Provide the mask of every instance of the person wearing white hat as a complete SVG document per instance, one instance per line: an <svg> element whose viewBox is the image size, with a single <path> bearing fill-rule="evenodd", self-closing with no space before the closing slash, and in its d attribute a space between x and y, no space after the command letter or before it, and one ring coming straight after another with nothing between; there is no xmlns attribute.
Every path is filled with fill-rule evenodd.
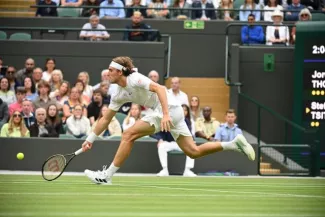
<svg viewBox="0 0 325 217"><path fill-rule="evenodd" d="M267 26L266 31L266 44L269 45L288 45L289 43L290 36L289 29L287 26L283 26L282 22L283 20L283 13L279 10L275 10L272 14L273 25L271 26Z"/></svg>

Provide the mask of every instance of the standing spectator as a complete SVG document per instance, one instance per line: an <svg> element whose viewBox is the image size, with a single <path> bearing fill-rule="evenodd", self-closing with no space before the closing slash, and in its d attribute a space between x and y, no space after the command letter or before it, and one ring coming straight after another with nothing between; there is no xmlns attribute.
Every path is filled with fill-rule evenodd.
<svg viewBox="0 0 325 217"><path fill-rule="evenodd" d="M165 19L167 18L169 14L168 7L166 3L164 3L164 0L152 0L152 1L148 6L147 12L147 16L148 18Z"/></svg>
<svg viewBox="0 0 325 217"><path fill-rule="evenodd" d="M21 113L25 123L25 126L29 129L31 128L29 127L35 123L35 117L33 113L33 105L31 101L27 99L24 99L22 103L22 111Z"/></svg>
<svg viewBox="0 0 325 217"><path fill-rule="evenodd" d="M8 66L5 76L8 80L10 85L10 90L14 92L15 92L16 88L21 85L16 78L16 71L15 67L11 66Z"/></svg>
<svg viewBox="0 0 325 217"><path fill-rule="evenodd" d="M82 81L83 82L85 86L83 92L83 94L90 98L90 99L92 98L93 90L91 85L89 85L90 81L89 75L88 73L84 71L85 72L80 72L78 76L78 79Z"/></svg>
<svg viewBox="0 0 325 217"><path fill-rule="evenodd" d="M131 108L126 118L124 119L122 127L124 131L133 126L137 120L141 119L141 106L137 104L132 103Z"/></svg>
<svg viewBox="0 0 325 217"><path fill-rule="evenodd" d="M188 98L187 94L180 90L180 83L181 83L179 78L177 77L173 77L171 80L171 89L168 90L169 93L173 94L173 95L177 100L178 101L182 104L190 105L189 104Z"/></svg>
<svg viewBox="0 0 325 217"><path fill-rule="evenodd" d="M126 7L127 5L126 12L126 18L130 18L132 15L133 17L133 15L135 11L139 11L142 15L143 17L147 17L146 13L145 4L146 4L144 0L143 2L140 0L131 0L130 4L129 5L126 1Z"/></svg>
<svg viewBox="0 0 325 217"><path fill-rule="evenodd" d="M1 129L1 137L30 137L30 133L28 129L26 127L23 120L19 110L14 110L12 115L8 123L4 124L2 128Z"/></svg>
<svg viewBox="0 0 325 217"><path fill-rule="evenodd" d="M24 87L17 87L16 92L16 97L17 101L16 102L9 105L9 112L10 116L12 115L14 111L18 111L21 112L22 110L22 105L23 99L24 99L26 95L26 91Z"/></svg>
<svg viewBox="0 0 325 217"><path fill-rule="evenodd" d="M233 7L233 1L231 0L221 0L220 3L220 7L219 5L218 9L223 9L218 11L217 10L217 15L218 19L228 21L233 21L234 19L234 11L232 11ZM231 10L226 10L229 9Z"/></svg>
<svg viewBox="0 0 325 217"><path fill-rule="evenodd" d="M215 20L216 18L216 14L215 10L205 10L208 9L215 9L213 4L207 0L200 0L198 1L194 1L192 4L192 8L197 8L197 10L193 10L192 13L192 19L209 20Z"/></svg>
<svg viewBox="0 0 325 217"><path fill-rule="evenodd" d="M216 130L219 128L220 124L215 118L211 117L212 111L213 110L209 107L207 106L203 108L203 114L204 118L198 118L195 123L196 132L196 136L207 140L211 142L214 138Z"/></svg>
<svg viewBox="0 0 325 217"><path fill-rule="evenodd" d="M36 117L36 121L30 128L30 136L33 137L59 137L54 128L46 123L46 117L47 119L46 110L43 108L37 108L35 112Z"/></svg>
<svg viewBox="0 0 325 217"><path fill-rule="evenodd" d="M190 106L191 116L194 121L198 120L196 119L199 118L203 118L203 112L200 106L200 100L198 96L193 96L191 97Z"/></svg>
<svg viewBox="0 0 325 217"><path fill-rule="evenodd" d="M273 23L274 26L267 26L266 31L266 44L269 45L287 45L289 44L290 36L289 29L287 26L283 26L282 22L283 20L283 14L281 11L275 10L272 15Z"/></svg>
<svg viewBox="0 0 325 217"><path fill-rule="evenodd" d="M240 11L239 14L240 21L247 21L250 14L253 14L255 16L255 20L258 21L262 20L261 19L261 13L260 11L256 11L254 10L259 10L261 9L259 4L257 4L252 0L245 0L245 1L244 5L241 5L240 9L243 10L247 10L245 11ZM252 11L249 11L250 10Z"/></svg>
<svg viewBox="0 0 325 217"><path fill-rule="evenodd" d="M285 19L288 21L298 21L299 12L297 11L300 11L305 8L305 6L301 4L300 5L300 0L292 0L292 4L288 5L286 14L285 15Z"/></svg>
<svg viewBox="0 0 325 217"><path fill-rule="evenodd" d="M101 73L101 81L100 83L99 83L94 86L93 85L93 90L100 88L101 82L102 82L104 81L109 83L108 84L109 88L107 93L108 95L112 95L116 92L118 85L116 84L111 84L109 81L108 73L109 71L108 69L104 69Z"/></svg>
<svg viewBox="0 0 325 217"><path fill-rule="evenodd" d="M103 100L102 91L99 89L98 89L94 91L93 96L93 101L88 105L87 109L88 119L90 120L90 124L93 125L94 123L98 118L100 114L101 109L103 105Z"/></svg>
<svg viewBox="0 0 325 217"><path fill-rule="evenodd" d="M176 19L184 20L186 19L190 19L192 16L191 10L186 10L193 7L191 6L193 5L189 4L186 0L175 0L173 5L170 5L175 8L180 8L175 10L176 9L171 10L171 18Z"/></svg>
<svg viewBox="0 0 325 217"><path fill-rule="evenodd" d="M229 142L233 140L238 134L242 134L242 132L241 130L235 122L237 117L236 116L235 112L233 109L229 109L226 111L225 120L226 118L226 123L220 125L215 134L214 140L216 141L223 142Z"/></svg>
<svg viewBox="0 0 325 217"><path fill-rule="evenodd" d="M23 84L23 81L25 77L32 77L33 70L35 66L35 63L33 59L32 58L28 58L27 60L26 58L25 64L25 68L19 70L16 75L17 82L21 85Z"/></svg>
<svg viewBox="0 0 325 217"><path fill-rule="evenodd" d="M42 6L37 8L36 15L34 16L39 17L48 16L57 17L58 15L57 10L56 3L50 0L43 0L45 1L40 1L38 4L38 6ZM49 7L44 7L46 6L51 6Z"/></svg>
<svg viewBox="0 0 325 217"><path fill-rule="evenodd" d="M49 83L45 81L41 81L39 84L38 93L39 95L35 101L33 102L34 106L35 109L40 108L42 108L47 109L50 104L55 104L57 103L55 99L51 99L49 96L50 91L50 87ZM59 106L58 103L57 106Z"/></svg>
<svg viewBox="0 0 325 217"><path fill-rule="evenodd" d="M74 106L72 113L74 114L72 115L68 118L66 122L67 132L68 135L72 135L77 138L81 138L89 134L91 130L90 123L89 119L85 116L83 114L83 109L82 105L78 105Z"/></svg>
<svg viewBox="0 0 325 217"><path fill-rule="evenodd" d="M61 0L61 5L64 6L71 6L78 7L82 5L83 1L84 0Z"/></svg>
<svg viewBox="0 0 325 217"><path fill-rule="evenodd" d="M299 14L299 21L311 21L312 19L312 15L308 9L306 8L305 8L301 10ZM292 29L291 34L291 44L295 44L296 34L296 28L295 25Z"/></svg>
<svg viewBox="0 0 325 217"><path fill-rule="evenodd" d="M106 30L105 26L99 23L100 21L98 16L96 15L91 15L89 19L89 23L84 24L80 33L79 37L85 39L92 41L99 41L108 39L110 36ZM96 30L102 30L100 31L94 31Z"/></svg>
<svg viewBox="0 0 325 217"><path fill-rule="evenodd" d="M51 78L49 82L51 87L51 91L54 91L59 89L63 81L63 74L61 70L55 69L51 74Z"/></svg>
<svg viewBox="0 0 325 217"><path fill-rule="evenodd" d="M91 98L84 94L85 86L84 82L82 80L78 79L75 84L74 87L76 87L79 91L81 93L81 97L83 104L87 105L86 106L90 103L91 99Z"/></svg>
<svg viewBox="0 0 325 217"><path fill-rule="evenodd" d="M5 123L7 123L9 116L8 110L8 106L6 102L4 102L0 97L0 131L2 127Z"/></svg>
<svg viewBox="0 0 325 217"><path fill-rule="evenodd" d="M117 0L104 0L100 5L100 7L121 7L120 9L110 8L100 8L100 18L125 18L125 12L123 8L124 6L122 2L123 1Z"/></svg>
<svg viewBox="0 0 325 217"><path fill-rule="evenodd" d="M263 44L264 42L264 31L261 25L256 25L255 21L255 17L254 14L250 14L248 17L248 21L249 25L245 26L242 27L241 32L241 39L243 44Z"/></svg>
<svg viewBox="0 0 325 217"><path fill-rule="evenodd" d="M73 108L77 105L82 105L83 109L83 114L86 118L87 116L87 111L86 106L83 102L81 98L81 94L79 90L75 87L72 87L70 93L68 100L64 102L63 109L63 113L64 119L66 119L72 115Z"/></svg>
<svg viewBox="0 0 325 217"><path fill-rule="evenodd" d="M48 82L50 81L52 72L56 69L56 62L54 58L47 58L46 60L45 67L45 71L43 72L42 79Z"/></svg>
<svg viewBox="0 0 325 217"><path fill-rule="evenodd" d="M119 122L116 118L115 116L114 116L111 121L107 127L107 129L102 132L99 136L101 137L116 136L120 136L122 135L122 131L121 126ZM92 129L94 129L98 123L98 122L100 119L105 113L108 109L108 106L106 105L104 105L101 110L99 117L98 117L97 121L95 121L92 127Z"/></svg>
<svg viewBox="0 0 325 217"><path fill-rule="evenodd" d="M84 17L89 17L93 15L95 15L99 16L99 8L83 8L82 15ZM100 5L100 1L98 0L88 0L84 1L84 6L90 6L88 7L93 6L98 7Z"/></svg>
<svg viewBox="0 0 325 217"><path fill-rule="evenodd" d="M9 105L16 102L15 92L14 94L14 92L10 90L10 85L9 80L5 77L4 77L0 79L0 99L6 103L8 105Z"/></svg>
<svg viewBox="0 0 325 217"><path fill-rule="evenodd" d="M152 35L154 35L154 33L153 32L143 31L125 31L124 34L123 40L128 41L148 41L152 40ZM150 30L151 28L150 26L142 22L143 20L143 16L142 18L141 12L137 11L136 10L131 18L132 22L131 24L126 26L126 29L130 30L131 28L132 30L143 29Z"/></svg>
<svg viewBox="0 0 325 217"><path fill-rule="evenodd" d="M31 101L33 102L34 101L37 99L38 95L36 92L36 88L34 82L33 82L31 77L25 77L24 82L23 80L24 87L26 91L26 98Z"/></svg>
<svg viewBox="0 0 325 217"><path fill-rule="evenodd" d="M59 111L56 105L54 104L50 104L47 110L47 117L46 121L49 126L53 129L54 129L55 133L59 136L59 135L64 133L62 121L59 115Z"/></svg>
<svg viewBox="0 0 325 217"><path fill-rule="evenodd" d="M271 22L272 22L272 14L275 9L276 10L278 10L282 11L283 9L283 7L279 4L278 0L268 0L267 2L267 6L264 7L265 12L264 13L264 21ZM272 11L270 10L274 10Z"/></svg>
<svg viewBox="0 0 325 217"><path fill-rule="evenodd" d="M148 73L148 77L153 81L157 83L159 83L159 73L157 71L153 70Z"/></svg>
<svg viewBox="0 0 325 217"><path fill-rule="evenodd" d="M41 68L39 67L35 68L33 71L32 78L35 85L36 89L38 89L38 84L42 79L42 74L43 72Z"/></svg>
<svg viewBox="0 0 325 217"><path fill-rule="evenodd" d="M68 97L70 93L70 86L69 82L65 81L64 80L58 89L50 93L49 97L57 101L61 106L61 107L63 106L65 101L67 101L69 97Z"/></svg>

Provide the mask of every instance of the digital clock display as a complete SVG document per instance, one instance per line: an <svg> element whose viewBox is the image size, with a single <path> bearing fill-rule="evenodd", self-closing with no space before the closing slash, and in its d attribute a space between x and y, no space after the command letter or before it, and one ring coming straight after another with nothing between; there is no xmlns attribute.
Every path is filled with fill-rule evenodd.
<svg viewBox="0 0 325 217"><path fill-rule="evenodd" d="M312 54L325 54L325 46L323 45L319 46L315 45L311 48L313 49Z"/></svg>
<svg viewBox="0 0 325 217"><path fill-rule="evenodd" d="M325 39L323 38L317 38L314 40L315 39L305 42L304 49L304 58L305 60L312 59L320 59L324 60L325 58Z"/></svg>

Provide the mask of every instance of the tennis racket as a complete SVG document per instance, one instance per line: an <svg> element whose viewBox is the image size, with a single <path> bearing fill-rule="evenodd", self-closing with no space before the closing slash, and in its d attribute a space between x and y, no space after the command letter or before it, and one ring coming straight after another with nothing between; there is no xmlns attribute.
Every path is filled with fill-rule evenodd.
<svg viewBox="0 0 325 217"><path fill-rule="evenodd" d="M61 176L68 165L72 160L75 157L80 154L89 149L89 145L88 148L84 150L81 148L75 152L73 153L64 155L60 154L53 155L48 158L43 164L42 169L42 176L45 180L50 181L51 181L55 180Z"/></svg>

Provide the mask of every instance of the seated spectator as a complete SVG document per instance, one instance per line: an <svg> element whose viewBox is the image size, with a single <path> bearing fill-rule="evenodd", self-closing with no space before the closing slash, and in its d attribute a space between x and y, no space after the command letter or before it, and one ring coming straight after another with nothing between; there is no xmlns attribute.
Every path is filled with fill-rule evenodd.
<svg viewBox="0 0 325 217"><path fill-rule="evenodd" d="M24 99L22 103L22 111L21 113L25 123L25 126L29 129L31 128L29 127L35 123L35 117L33 111L33 105L31 101L27 99Z"/></svg>
<svg viewBox="0 0 325 217"><path fill-rule="evenodd" d="M258 10L261 9L259 4L257 4L252 0L245 0L245 1L244 5L241 5L240 9L243 10L247 10L247 11L241 11L240 10L239 15L240 21L247 21L250 14L253 14L255 16L255 20L258 21L262 20L261 19L261 12L259 11L255 11L253 10ZM253 11L248 11L249 10L251 10Z"/></svg>
<svg viewBox="0 0 325 217"><path fill-rule="evenodd" d="M196 133L195 126L195 122L191 116L190 109L191 108L187 105L186 104L182 104L182 106L184 113L185 118L185 122L188 122L187 125L190 125L190 128L189 128L194 138L195 136L195 131Z"/></svg>
<svg viewBox="0 0 325 217"><path fill-rule="evenodd" d="M63 81L58 89L50 93L50 98L54 99L63 107L65 101L67 101L69 97L70 91L70 86L69 82L65 81Z"/></svg>
<svg viewBox="0 0 325 217"><path fill-rule="evenodd" d="M285 14L285 19L288 21L298 21L299 12L297 11L300 11L305 8L305 6L301 4L300 5L300 0L292 0L292 4L288 5L287 10L286 8L287 12Z"/></svg>
<svg viewBox="0 0 325 217"><path fill-rule="evenodd" d="M212 111L213 110L209 107L207 106L203 108L203 118L197 118L196 122L195 123L196 135L197 137L205 139L209 141L213 141L215 134L220 125L220 124L215 118L211 117Z"/></svg>
<svg viewBox="0 0 325 217"><path fill-rule="evenodd" d="M154 137L158 139L158 154L162 169L157 175L158 176L169 176L168 165L168 152L171 151L182 151L175 141L170 132L160 132L154 135ZM186 156L185 171L184 169L183 176L190 177L194 177L197 175L190 170L194 168L194 159L190 158L191 157ZM189 111L189 107L187 105L183 104L184 108L185 106L184 113L185 121L190 131L192 132L191 125L191 120Z"/></svg>
<svg viewBox="0 0 325 217"><path fill-rule="evenodd" d="M10 85L9 81L6 77L2 77L0 80L0 99L8 105L9 105L16 102L15 92L14 94L14 92L10 90Z"/></svg>
<svg viewBox="0 0 325 217"><path fill-rule="evenodd" d="M49 82L51 87L51 90L52 92L59 89L63 81L63 74L61 70L55 69L51 74L51 78Z"/></svg>
<svg viewBox="0 0 325 217"><path fill-rule="evenodd" d="M15 103L11 103L9 106L9 113L10 117L12 115L14 111L18 111L21 112L22 110L22 105L23 99L24 99L26 95L26 91L24 87L17 87L16 92L16 97L17 101Z"/></svg>
<svg viewBox="0 0 325 217"><path fill-rule="evenodd" d="M206 0L201 0L197 1L194 1L192 4L192 8L196 8L199 10L193 10L192 13L192 19L209 20L215 20L216 18L216 12L213 10L205 10L208 9L214 9L214 5L210 2Z"/></svg>
<svg viewBox="0 0 325 217"><path fill-rule="evenodd" d="M15 76L16 76L17 82L21 85L23 85L24 78L27 77L32 77L33 72L35 65L35 63L33 59L32 58L28 58L27 60L26 58L25 64L25 68L21 69L17 72Z"/></svg>
<svg viewBox="0 0 325 217"><path fill-rule="evenodd" d="M147 17L150 18L161 19L165 19L167 18L169 14L168 7L166 3L164 3L164 0L152 0L152 1L148 6L147 13ZM160 9L157 9L158 8Z"/></svg>
<svg viewBox="0 0 325 217"><path fill-rule="evenodd" d="M45 71L43 72L42 79L48 82L50 81L52 72L56 69L56 62L54 58L47 58L46 60L45 67Z"/></svg>
<svg viewBox="0 0 325 217"><path fill-rule="evenodd" d="M8 106L6 102L4 102L0 97L0 131L2 127L5 123L7 123L9 117Z"/></svg>
<svg viewBox="0 0 325 217"><path fill-rule="evenodd" d="M49 16L56 17L58 16L57 7L54 7L58 5L57 4L51 0L43 0L45 1L40 1L38 4L38 6L42 6L43 7L38 7L35 16L38 17ZM46 6L52 6L50 7L44 7Z"/></svg>
<svg viewBox="0 0 325 217"><path fill-rule="evenodd" d="M141 106L133 103L129 112L126 118L124 119L122 127L124 131L133 126L137 120L141 119Z"/></svg>
<svg viewBox="0 0 325 217"><path fill-rule="evenodd" d="M234 11L230 10L230 11L225 9L233 9L233 1L231 0L221 0L220 3L220 7L219 5L218 9L223 9L218 11L217 12L217 18L221 20L229 21L233 21L234 19Z"/></svg>
<svg viewBox="0 0 325 217"><path fill-rule="evenodd" d="M143 17L147 17L146 13L145 4L146 6L146 1L136 0L131 0L129 4L126 0L126 7L127 5L126 12L126 18L130 18L132 15L133 17L133 15L135 11L139 11L142 15Z"/></svg>
<svg viewBox="0 0 325 217"><path fill-rule="evenodd" d="M283 20L283 14L281 11L277 11L277 10L273 12L272 17L274 26L267 26L266 31L266 44L269 45L287 45L289 44L290 36L289 29L287 26L283 26L282 22Z"/></svg>
<svg viewBox="0 0 325 217"><path fill-rule="evenodd" d="M312 15L308 9L306 8L305 8L301 10L299 14L299 21L311 21L312 19ZM295 44L296 34L296 27L293 27L291 33L291 44Z"/></svg>
<svg viewBox="0 0 325 217"><path fill-rule="evenodd" d="M91 132L90 122L88 118L87 117L83 115L83 106L78 104L79 105L74 106L72 113L74 115L72 115L68 118L66 122L67 132L68 135L72 135L77 138L81 138L87 135Z"/></svg>
<svg viewBox="0 0 325 217"><path fill-rule="evenodd" d="M84 71L85 72L80 72L78 76L78 79L82 81L83 82L85 86L83 92L83 94L90 98L90 99L92 98L93 90L91 85L89 85L90 81L89 75L88 73Z"/></svg>
<svg viewBox="0 0 325 217"><path fill-rule="evenodd" d="M302 4L307 8L312 11L314 10L317 11L321 11L324 6L325 3L324 0L301 0L301 4Z"/></svg>
<svg viewBox="0 0 325 217"><path fill-rule="evenodd" d="M75 84L74 87L76 87L79 91L81 94L82 92L81 97L83 104L85 104L87 107L90 102L91 100L91 98L90 98L86 95L84 94L85 86L84 82L79 79L78 79Z"/></svg>
<svg viewBox="0 0 325 217"><path fill-rule="evenodd" d="M148 73L148 77L153 81L157 83L159 83L159 73L157 71L153 70Z"/></svg>
<svg viewBox="0 0 325 217"><path fill-rule="evenodd" d="M275 9L276 10L278 10L282 11L283 9L283 7L279 4L278 0L268 0L267 3L267 4L264 8L265 12L264 13L264 21L270 22L274 21L272 19L272 14ZM270 10L274 10L272 11Z"/></svg>
<svg viewBox="0 0 325 217"><path fill-rule="evenodd" d="M187 94L180 90L180 83L181 83L179 78L177 77L173 77L171 80L171 88L167 91L171 94L182 104L190 105L189 104L189 103Z"/></svg>
<svg viewBox="0 0 325 217"><path fill-rule="evenodd" d="M52 2L54 2L58 7L60 4L61 0L52 0ZM45 1L43 0L36 0L36 4L37 4L42 1Z"/></svg>
<svg viewBox="0 0 325 217"><path fill-rule="evenodd" d="M35 109L40 108L42 108L47 109L50 104L57 104L57 105L60 109L61 107L57 102L55 99L51 99L49 96L50 90L50 86L48 82L42 80L41 82L40 80L38 91L38 95L39 95L35 101L33 102L34 106Z"/></svg>
<svg viewBox="0 0 325 217"><path fill-rule="evenodd" d="M84 17L89 17L93 15L95 15L99 16L99 8L83 8L82 15ZM100 0L86 0L83 5L86 6L90 6L88 7L93 6L98 7L100 4Z"/></svg>
<svg viewBox="0 0 325 217"><path fill-rule="evenodd" d="M243 44L263 44L265 40L264 39L264 31L262 26L258 25L257 26L255 22L255 18L254 14L250 14L248 17L248 21L249 25L241 27L241 40Z"/></svg>
<svg viewBox="0 0 325 217"><path fill-rule="evenodd" d="M238 134L242 134L242 132L241 130L235 122L237 117L236 116L235 111L232 109L228 109L226 112L225 118L226 122L225 123L220 125L215 134L214 140L220 142L229 142L233 140Z"/></svg>
<svg viewBox="0 0 325 217"><path fill-rule="evenodd" d="M125 18L125 12L123 8L116 9L114 8L100 8L100 18ZM100 7L124 7L122 1L118 0L104 0L100 5Z"/></svg>
<svg viewBox="0 0 325 217"><path fill-rule="evenodd" d="M64 102L63 109L63 113L64 119L66 119L72 115L73 108L77 105L82 105L83 109L83 116L87 117L87 111L86 106L83 102L81 98L81 95L79 90L75 87L74 86L71 90L68 100Z"/></svg>
<svg viewBox="0 0 325 217"><path fill-rule="evenodd" d="M53 127L47 124L46 121L47 116L46 111L44 108L37 108L35 112L36 117L36 121L30 128L30 136L33 137L59 137L59 136Z"/></svg>
<svg viewBox="0 0 325 217"><path fill-rule="evenodd" d="M107 84L109 89L108 88L108 93L106 94L111 95L113 95L117 90L118 85L116 84L110 84L108 74L109 70L108 69L104 69L101 73L101 81L100 83L99 83L94 86L93 85L93 90L100 88L101 82L102 82L104 81L109 83L105 83Z"/></svg>
<svg viewBox="0 0 325 217"><path fill-rule="evenodd" d="M91 15L89 19L89 23L84 24L80 33L79 37L87 40L94 41L99 41L108 39L110 36L106 30L105 31L106 27L98 22L100 22L98 15ZM102 30L100 31L92 31L94 30Z"/></svg>
<svg viewBox="0 0 325 217"><path fill-rule="evenodd" d="M98 89L94 91L93 96L93 101L88 105L87 109L88 119L90 120L90 124L93 125L94 123L98 118L100 114L101 109L103 105L103 100L102 91L99 89Z"/></svg>
<svg viewBox="0 0 325 217"><path fill-rule="evenodd" d="M109 105L111 100L111 95L107 94L109 93L109 89L110 85L108 81L103 81L100 83L100 87L99 90L101 91L103 98L103 104Z"/></svg>
<svg viewBox="0 0 325 217"><path fill-rule="evenodd" d="M5 77L8 79L10 88L11 91L15 92L16 88L19 86L21 86L21 82L20 84L16 78L16 71L15 67L11 66L8 66L7 70L6 71Z"/></svg>
<svg viewBox="0 0 325 217"><path fill-rule="evenodd" d="M119 122L116 118L115 116L114 116L108 126L107 129L102 132L99 136L101 137L116 136L120 136L122 135L122 131L121 126ZM104 105L101 110L100 114L97 120L98 121L95 121L92 127L92 130L95 129L96 126L101 117L103 117L103 116L108 109L108 106L106 105Z"/></svg>
<svg viewBox="0 0 325 217"><path fill-rule="evenodd" d="M125 31L124 34L123 40L128 41L151 41L154 34L153 32L133 31ZM131 19L132 21L132 23L131 24L126 26L126 29L130 30L130 29L134 30L139 29L145 29L150 30L151 28L150 26L142 22L143 20L143 18L140 11L135 11Z"/></svg>
<svg viewBox="0 0 325 217"><path fill-rule="evenodd" d="M0 137L30 137L30 133L29 131L25 125L24 121L22 120L22 116L19 110L14 110L8 123L4 124L1 129L1 133Z"/></svg>
<svg viewBox="0 0 325 217"><path fill-rule="evenodd" d="M187 0L175 0L173 5L170 5L175 8L180 8L175 10L176 9L171 10L170 14L172 19L177 19L181 20L190 19L192 16L191 10L186 10L192 7L192 5L187 2L185 1Z"/></svg>
<svg viewBox="0 0 325 217"><path fill-rule="evenodd" d="M84 0L61 0L61 5L64 6L73 6L77 7L82 5L83 1Z"/></svg>
<svg viewBox="0 0 325 217"><path fill-rule="evenodd" d="M24 87L26 91L26 95L25 97L29 100L33 102L34 101L37 99L38 95L36 91L36 88L34 83L30 77L25 77L24 82L23 80Z"/></svg>
<svg viewBox="0 0 325 217"><path fill-rule="evenodd" d="M43 70L39 67L35 68L33 71L32 78L35 85L36 89L38 89L38 83L42 80L42 76Z"/></svg>
<svg viewBox="0 0 325 217"><path fill-rule="evenodd" d="M59 134L63 134L64 132L62 121L59 115L59 111L56 105L54 104L49 105L49 106L47 110L47 117L46 121L49 127L50 126L53 130L54 128L55 134L57 134L59 137Z"/></svg>
<svg viewBox="0 0 325 217"><path fill-rule="evenodd" d="M203 112L200 106L200 101L198 96L193 96L191 97L190 106L191 116L194 121L198 120L196 119L199 118L203 118Z"/></svg>

